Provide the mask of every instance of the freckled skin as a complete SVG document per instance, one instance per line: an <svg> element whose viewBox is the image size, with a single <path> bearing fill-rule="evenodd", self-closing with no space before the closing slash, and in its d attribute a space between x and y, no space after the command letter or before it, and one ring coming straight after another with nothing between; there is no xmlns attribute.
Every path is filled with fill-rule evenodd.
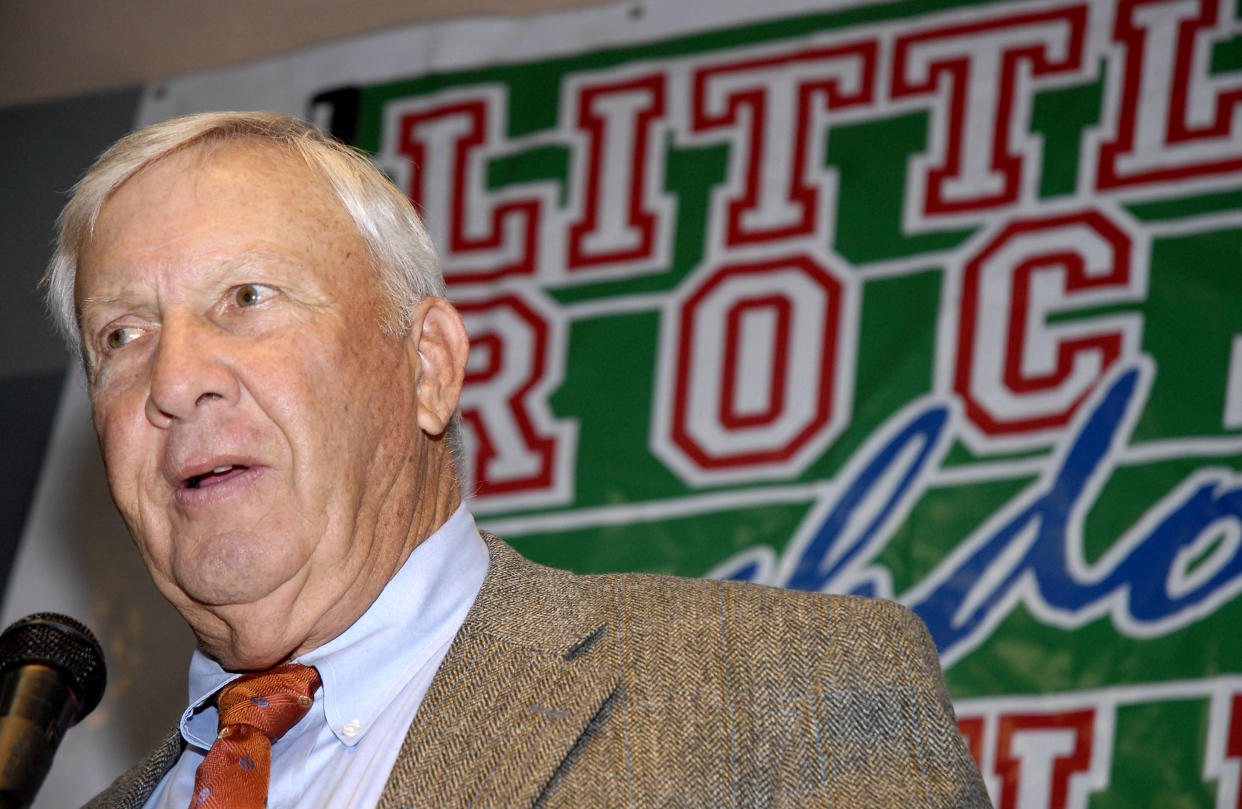
<svg viewBox="0 0 1242 809"><path fill-rule="evenodd" d="M264 668L315 647L338 635L364 611L412 550L453 512L461 497L441 435L457 402L468 348L456 310L440 298L422 300L407 335L387 335L381 327L387 308L356 228L326 184L295 158L257 140L178 151L126 182L106 203L80 261L76 292L87 362L93 417L113 496L158 587L185 617L206 651L232 670ZM228 463L241 470L197 489L186 485L186 477Z"/></svg>

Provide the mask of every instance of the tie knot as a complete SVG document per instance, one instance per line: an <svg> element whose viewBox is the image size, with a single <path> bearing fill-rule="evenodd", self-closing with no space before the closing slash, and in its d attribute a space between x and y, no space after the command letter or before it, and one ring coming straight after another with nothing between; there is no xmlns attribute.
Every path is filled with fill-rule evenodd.
<svg viewBox="0 0 1242 809"><path fill-rule="evenodd" d="M278 739L305 715L313 702L313 695L321 683L318 672L312 667L296 664L284 664L265 671L244 675L223 688L218 699L220 733L227 735L231 726L242 725L253 727L272 740Z"/></svg>

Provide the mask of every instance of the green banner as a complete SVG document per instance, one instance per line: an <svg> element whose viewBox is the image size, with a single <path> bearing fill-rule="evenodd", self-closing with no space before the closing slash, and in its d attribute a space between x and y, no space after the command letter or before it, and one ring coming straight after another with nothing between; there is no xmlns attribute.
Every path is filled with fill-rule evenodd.
<svg viewBox="0 0 1242 809"><path fill-rule="evenodd" d="M474 513L533 559L583 572L638 569L898 599L919 613L935 637L965 733L998 807L1239 807L1242 752L1242 475L1242 24L1236 2L1123 0L1115 3L906 2L747 23L601 50L367 84L322 87L308 113L369 152L424 213L474 343L463 407Z"/></svg>

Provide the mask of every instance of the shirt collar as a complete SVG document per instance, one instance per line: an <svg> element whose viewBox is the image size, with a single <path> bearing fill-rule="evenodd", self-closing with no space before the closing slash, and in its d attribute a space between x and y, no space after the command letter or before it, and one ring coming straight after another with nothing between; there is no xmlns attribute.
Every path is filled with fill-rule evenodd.
<svg viewBox="0 0 1242 809"><path fill-rule="evenodd" d="M481 586L488 566L488 551L464 504L433 534L417 546L371 606L343 634L294 660L318 669L323 685L319 694L328 726L342 743L352 746L358 742L397 693L453 639ZM240 675L225 670L200 651L195 651L190 664L189 683L190 704L182 716L181 731L187 742L208 749L217 732L217 714L209 699L223 686Z"/></svg>

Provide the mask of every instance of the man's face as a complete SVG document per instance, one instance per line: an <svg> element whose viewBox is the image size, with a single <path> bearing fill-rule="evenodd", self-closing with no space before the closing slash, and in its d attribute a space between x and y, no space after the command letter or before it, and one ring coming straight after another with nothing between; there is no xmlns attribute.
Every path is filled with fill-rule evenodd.
<svg viewBox="0 0 1242 809"><path fill-rule="evenodd" d="M297 159L255 140L176 152L125 183L106 203L80 262L76 288L94 418L113 496L159 588L185 616L207 650L231 668L258 668L331 639L361 612L408 554L407 541L419 517L413 495L427 470L428 443L418 431L419 351L415 340L382 332L386 308L361 237L330 189Z"/></svg>

